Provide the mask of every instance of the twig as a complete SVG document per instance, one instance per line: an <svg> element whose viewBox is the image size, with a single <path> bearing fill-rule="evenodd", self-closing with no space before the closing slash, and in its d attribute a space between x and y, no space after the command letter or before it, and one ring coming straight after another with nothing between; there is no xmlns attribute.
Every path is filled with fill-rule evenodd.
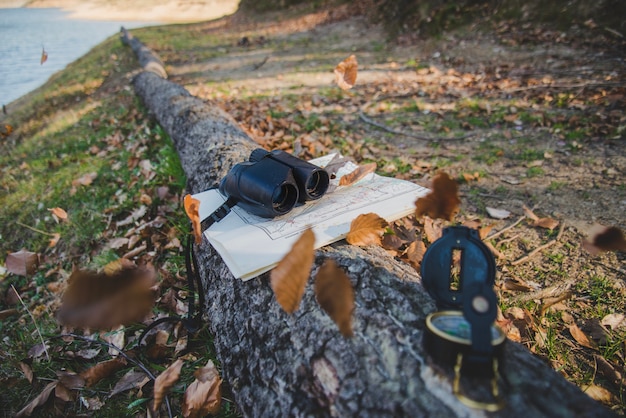
<svg viewBox="0 0 626 418"><path fill-rule="evenodd" d="M35 327L40 339L43 346L44 352L45 352L47 361L50 361L50 359L48 351L45 342L37 324L32 314L25 304L21 297L13 285L11 283L11 287L21 303L24 308L28 313Z"/></svg>
<svg viewBox="0 0 626 418"><path fill-rule="evenodd" d="M487 240L492 239L513 228L519 224L519 223L525 219L525 216L521 216L517 221L510 225L486 237L485 240Z"/></svg>
<svg viewBox="0 0 626 418"><path fill-rule="evenodd" d="M118 351L118 353L128 361L141 369L153 382L156 378L145 365L129 356L120 348L111 343L104 341L91 338L71 333L66 334L62 334L54 337L62 338L67 336L75 338L92 343L96 343ZM168 411L168 416L172 418L173 416L169 399L167 395L165 395L165 401Z"/></svg>
<svg viewBox="0 0 626 418"><path fill-rule="evenodd" d="M512 262L511 265L515 266L522 263L528 261L532 257L543 250L551 246L560 240L563 232L565 223L563 221L556 238L538 247L526 255Z"/></svg>
<svg viewBox="0 0 626 418"><path fill-rule="evenodd" d="M406 132L397 130L390 128L367 117L363 112L359 112L359 118L366 123L370 124L392 134L401 135L421 140L430 141L439 141L458 140L462 140L476 135L476 133L472 133L458 137L431 137L418 135L411 132Z"/></svg>
<svg viewBox="0 0 626 418"><path fill-rule="evenodd" d="M253 65L252 67L252 71L255 71L262 67L268 60L270 57L270 55L267 55L261 62Z"/></svg>
<svg viewBox="0 0 626 418"><path fill-rule="evenodd" d="M54 235L54 234L43 231L25 224L20 222L21 221L16 221L17 224L33 231L41 234L53 237Z"/></svg>
<svg viewBox="0 0 626 418"><path fill-rule="evenodd" d="M151 380L155 380L156 378L142 363L130 357L120 348L111 343L104 341L83 336L76 334L70 333L55 336L55 338L72 337L78 339L88 342L100 344L118 351L118 353L128 361L138 367L148 375Z"/></svg>
<svg viewBox="0 0 626 418"><path fill-rule="evenodd" d="M509 238L505 239L502 240L496 243L496 247L497 247L501 245L512 241L518 238L521 234L517 234Z"/></svg>

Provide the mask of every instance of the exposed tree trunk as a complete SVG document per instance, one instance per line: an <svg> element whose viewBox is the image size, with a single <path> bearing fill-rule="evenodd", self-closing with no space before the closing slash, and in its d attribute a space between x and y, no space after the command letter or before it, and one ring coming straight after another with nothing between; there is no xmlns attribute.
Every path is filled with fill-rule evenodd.
<svg viewBox="0 0 626 418"><path fill-rule="evenodd" d="M343 338L334 323L317 305L310 281L300 307L293 316L284 313L276 302L266 275L244 282L234 278L216 251L206 241L196 249L207 302L206 315L225 378L231 386L237 405L246 416L261 417L341 416L376 417L446 417L485 416L484 412L465 407L452 393L451 367L441 368L433 364L422 345L426 315L436 309L434 303L422 286L420 278L413 268L395 260L379 247L360 248L341 242L317 250L313 274L325 258L333 258L347 272L355 289L354 338ZM166 80L151 72L142 72L134 80L135 91L173 140L188 179L189 193L197 193L216 185L235 163L243 161L256 146L230 116L217 107L192 96L182 87ZM501 369L506 407L493 415L512 417L611 417L611 412L587 396L523 347L509 341L505 345L505 363ZM483 396L488 381L465 381L464 386L469 396Z"/></svg>

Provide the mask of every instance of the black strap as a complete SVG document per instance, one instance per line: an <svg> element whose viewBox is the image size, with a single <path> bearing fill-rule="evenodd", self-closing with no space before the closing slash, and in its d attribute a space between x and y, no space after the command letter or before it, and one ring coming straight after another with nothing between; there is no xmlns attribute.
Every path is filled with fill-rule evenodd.
<svg viewBox="0 0 626 418"><path fill-rule="evenodd" d="M146 327L140 336L138 342L139 346L148 332L163 323L170 322L181 322L188 332L193 333L197 332L201 328L202 320L202 313L196 314L195 298L197 292L198 298L198 303L200 307L204 307L205 298L204 291L202 287L197 260L193 249L194 241L194 237L190 234L184 249L185 253L185 261L187 276L187 282L189 293L187 297L188 309L187 318L182 318L177 316L173 316L161 318L155 321ZM216 222L218 222L226 216L236 204L236 199L229 198L208 217L201 222L201 228L203 232Z"/></svg>

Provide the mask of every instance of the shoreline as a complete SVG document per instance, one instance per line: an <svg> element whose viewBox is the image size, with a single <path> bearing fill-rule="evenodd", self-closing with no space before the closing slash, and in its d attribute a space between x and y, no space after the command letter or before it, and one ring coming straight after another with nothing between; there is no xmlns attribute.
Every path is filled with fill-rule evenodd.
<svg viewBox="0 0 626 418"><path fill-rule="evenodd" d="M68 17L72 19L112 21L129 21L171 23L189 23L217 19L235 13L239 4L239 0L210 0L200 3L188 0L140 0L131 2L118 0L111 1L99 0L84 1L78 0L35 0L31 1L17 0L0 0L0 8L58 8L70 13Z"/></svg>

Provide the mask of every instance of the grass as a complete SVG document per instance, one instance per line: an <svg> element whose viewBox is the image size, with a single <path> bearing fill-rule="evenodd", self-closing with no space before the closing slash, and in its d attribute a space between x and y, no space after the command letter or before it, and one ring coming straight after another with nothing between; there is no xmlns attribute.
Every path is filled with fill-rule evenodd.
<svg viewBox="0 0 626 418"><path fill-rule="evenodd" d="M187 220L177 198L184 192L185 177L173 144L162 128L153 122L131 90L126 89L125 75L137 66L132 52L113 37L54 77L43 87L34 92L27 104L15 110L6 120L19 133L1 144L0 163L3 173L0 183L0 251L4 254L24 248L42 255L42 264L32 277L9 276L0 277L0 290L3 295L14 285L28 305L17 307L19 315L0 321L3 338L0 342L0 416L12 416L38 394L48 382L56 379L58 370L81 371L110 358L105 348L91 361L72 359L65 354L69 351L100 347L82 342L65 343L57 337L62 331L53 315L58 299L57 289L75 267L97 269L120 257L124 251L106 248L109 239L125 235L134 225L115 227L116 222L124 219L141 205L146 205L146 217L151 220L162 213L166 220L159 232L182 242L188 233ZM106 400L105 396L128 369L127 368L91 387L80 389L79 395L86 398L99 397L106 405L95 414L101 417L118 417L145 413L145 401L151 397L150 384L146 387L142 399L129 391ZM175 410L180 407L183 391L193 379L194 366L215 358L207 330L190 338L189 349L195 360L183 368L183 375L171 396ZM184 257L175 249L165 249L146 237L153 260L171 275L184 273ZM35 327L39 328L49 344L50 361L38 358L31 362L37 380L31 386L20 371L19 364L40 341ZM74 402L57 404L57 412L44 408L39 409L40 416L63 414L91 414L77 397ZM60 207L68 212L68 222L55 222L47 209ZM225 401L219 417L239 416L233 403ZM155 373L164 367L162 361L143 358L144 364ZM81 185L76 181L89 172L97 174L92 183ZM56 247L49 247L49 238L55 232L62 236ZM175 31L179 43L191 39L180 28ZM153 29L141 33L151 39L157 39L161 30ZM168 198L159 198L158 188L169 188ZM125 330L131 336L141 329L135 326ZM26 309L33 313L36 323L27 315Z"/></svg>

